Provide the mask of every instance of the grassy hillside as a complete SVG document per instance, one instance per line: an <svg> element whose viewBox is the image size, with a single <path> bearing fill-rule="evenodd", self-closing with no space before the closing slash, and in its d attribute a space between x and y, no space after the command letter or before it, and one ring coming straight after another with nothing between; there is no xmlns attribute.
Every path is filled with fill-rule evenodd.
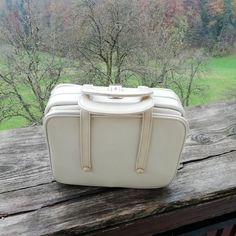
<svg viewBox="0 0 236 236"><path fill-rule="evenodd" d="M206 86L205 96L192 96L191 101L191 106L196 105L203 104L211 102L225 99L230 98L233 94L233 89L236 93L236 55L230 55L232 56L210 58L208 62L206 67L206 71L203 76L203 79L199 80L198 83ZM236 94L234 95L236 98Z"/></svg>
<svg viewBox="0 0 236 236"><path fill-rule="evenodd" d="M202 79L197 82L206 88L205 96L199 95L192 95L190 106L202 104L225 99L230 98L229 93L233 94L233 88L236 94L236 54L231 56L210 58L208 62L206 67L206 71L204 74ZM20 117L16 117L9 120L5 121L0 124L0 130L22 127L26 125L26 121ZM63 72L62 81L67 82L68 80L67 74L72 71L68 69ZM0 61L0 67L3 66L2 61ZM73 72L73 77L76 77L75 72Z"/></svg>

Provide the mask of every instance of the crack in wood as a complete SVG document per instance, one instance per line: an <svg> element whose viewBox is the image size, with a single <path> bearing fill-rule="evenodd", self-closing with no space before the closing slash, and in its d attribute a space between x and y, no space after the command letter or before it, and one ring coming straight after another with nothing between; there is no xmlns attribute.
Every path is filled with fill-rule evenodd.
<svg viewBox="0 0 236 236"><path fill-rule="evenodd" d="M56 182L55 180L51 180L53 181L38 184L25 187L12 190L11 190L0 192L0 195L3 194L16 192L20 190L32 189L33 188L40 186L47 185L51 183Z"/></svg>
<svg viewBox="0 0 236 236"><path fill-rule="evenodd" d="M111 191L109 192L113 191L113 193L115 189L111 188L112 189L99 187L98 188L94 187L95 188L91 187L91 191L90 191L83 193L78 194L78 196L71 196L71 197L64 200L58 201L51 204L44 205L38 208L37 208L30 210L23 211L9 214L1 214L0 212L0 218L3 219L10 217L24 214L38 211L39 210L45 208L49 208L57 206L59 206L65 203L69 204L74 202L77 200L83 200L83 199L96 194L101 194Z"/></svg>
<svg viewBox="0 0 236 236"><path fill-rule="evenodd" d="M192 163L201 162L199 161L207 160L211 158L213 158L225 155L226 154L233 153L231 152L236 152L236 150L231 150L229 151L213 155L210 155L200 159L196 159L184 160L181 162L180 162L178 170L180 170L184 168L184 166L189 164Z"/></svg>

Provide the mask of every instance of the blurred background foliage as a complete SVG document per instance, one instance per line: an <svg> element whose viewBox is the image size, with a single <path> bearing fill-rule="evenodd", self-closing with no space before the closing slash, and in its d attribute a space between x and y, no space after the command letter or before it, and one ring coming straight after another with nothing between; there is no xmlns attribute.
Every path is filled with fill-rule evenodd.
<svg viewBox="0 0 236 236"><path fill-rule="evenodd" d="M52 89L57 83L91 83L97 85L121 84L128 87L135 87L139 85L146 85L152 87L165 87L173 89L180 97L184 106L191 106L236 97L236 0L230 0L129 0L44 0L40 1L32 0L0 0L0 129L7 129L37 124L41 123L44 110Z"/></svg>

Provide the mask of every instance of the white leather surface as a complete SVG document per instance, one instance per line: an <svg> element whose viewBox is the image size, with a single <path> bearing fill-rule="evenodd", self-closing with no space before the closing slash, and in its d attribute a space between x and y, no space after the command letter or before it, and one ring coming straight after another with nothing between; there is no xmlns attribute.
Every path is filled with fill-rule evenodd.
<svg viewBox="0 0 236 236"><path fill-rule="evenodd" d="M155 103L155 107L153 110L153 127L149 153L145 170L143 174L138 174L135 170L135 165L138 149L139 139L141 128L141 114L127 115L106 115L92 114L91 123L91 150L92 172L85 172L81 169L80 162L79 132L80 130L80 109L76 102L81 95L74 90L81 88L78 86L65 85L67 86L60 86L54 90L48 106L44 120L44 125L48 143L51 161L51 165L54 177L58 181L63 183L85 185L142 188L150 188L163 187L170 183L175 175L180 158L185 139L187 127L187 123L183 116L183 109L177 98L168 96L175 93L168 90L163 90L163 96L154 97ZM169 97L164 98L164 94Z"/></svg>
<svg viewBox="0 0 236 236"><path fill-rule="evenodd" d="M122 88L122 86L118 86L112 85L107 88L108 87L102 87L90 85L84 85L81 90L82 95L83 94L90 95L95 96L93 95L102 96L106 96L125 97L145 97L149 96L154 93L153 92L152 89L149 88L144 86L141 86L137 88Z"/></svg>
<svg viewBox="0 0 236 236"><path fill-rule="evenodd" d="M51 93L52 95L56 94L69 93L69 94L76 93L76 94L81 93L82 86L81 85L69 84L60 84L56 86ZM178 97L172 90L164 88L151 88L151 90L153 90L155 96L162 97L166 97L175 99L179 101L179 99Z"/></svg>
<svg viewBox="0 0 236 236"><path fill-rule="evenodd" d="M52 95L49 100L45 110L45 114L49 112L50 108L54 106L69 105L74 105L78 104L78 101L81 96L81 86L76 85L76 88L72 88L69 86L62 86L57 89L56 88L52 91ZM170 91L166 89L158 89L157 93L157 89L153 89L154 93L153 97L154 105L155 107L166 108L170 108L170 109L178 111L184 116L185 113L183 108L178 98L176 98L177 95L172 91ZM111 99L104 97L94 96L94 101L101 102L103 101L107 103L111 101ZM122 102L127 102L134 101L138 98L124 98L123 97ZM121 99L114 99L113 101L114 103L118 102L119 104L120 100ZM76 94L76 89L78 90Z"/></svg>
<svg viewBox="0 0 236 236"><path fill-rule="evenodd" d="M120 101L122 99L111 99L108 102L105 99L103 100L107 102L99 102L95 101L97 100L91 99L87 96L82 95L78 100L78 103L79 107L85 110L93 113L102 114L118 114L116 115L125 114L131 114L143 112L153 107L154 106L154 102L152 98L150 97L147 98L139 101L139 100L135 102L126 102ZM114 102L112 101L115 101L115 105L114 107Z"/></svg>

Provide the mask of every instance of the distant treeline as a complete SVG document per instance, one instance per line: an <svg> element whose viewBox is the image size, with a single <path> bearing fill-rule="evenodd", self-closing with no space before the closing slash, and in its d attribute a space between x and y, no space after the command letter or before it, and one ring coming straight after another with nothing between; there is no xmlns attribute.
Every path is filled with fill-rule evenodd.
<svg viewBox="0 0 236 236"><path fill-rule="evenodd" d="M137 0L137 4L145 15L145 9L150 7L150 5L154 6L162 5L165 12L165 22L167 26L175 24L177 18L185 18L188 25L188 40L190 45L196 47L203 47L208 49L212 53L217 55L226 54L232 51L235 42L236 34L236 0L159 0L153 1ZM67 27L71 20L76 15L75 10L77 5L81 4L88 1L78 0L45 0L41 1L31 0L37 7L38 11L42 14L44 23L49 27L55 23L60 24L61 31ZM0 6L1 17L5 18L9 18L12 23L18 24L20 22L16 19L21 18L22 28L26 34L29 33L26 22L27 18L27 12L26 7L28 0L2 0L2 4ZM94 4L99 1L93 0Z"/></svg>

